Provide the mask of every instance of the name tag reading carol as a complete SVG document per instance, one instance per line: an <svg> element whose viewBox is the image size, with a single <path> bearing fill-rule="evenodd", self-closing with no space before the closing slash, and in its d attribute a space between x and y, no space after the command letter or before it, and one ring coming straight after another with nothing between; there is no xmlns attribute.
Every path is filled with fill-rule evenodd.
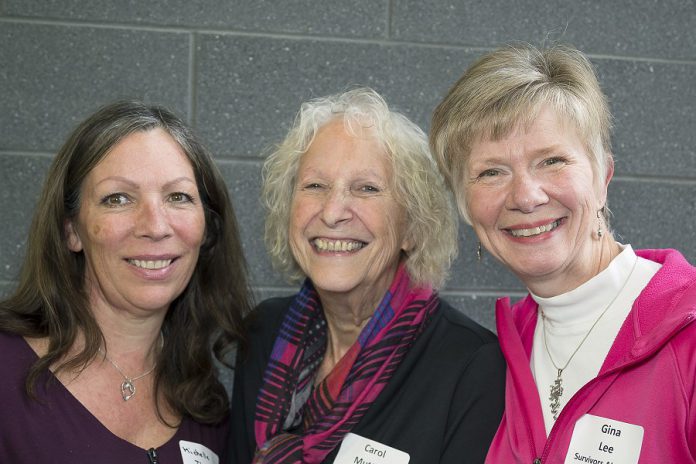
<svg viewBox="0 0 696 464"><path fill-rule="evenodd" d="M643 440L644 430L641 426L593 415L587 414L576 422L566 458L563 464L577 464L581 463L600 464L634 464L638 463Z"/></svg>
<svg viewBox="0 0 696 464"><path fill-rule="evenodd" d="M410 459L409 454L402 451L358 435L352 433L348 433L343 440L336 458L333 464L408 464Z"/></svg>

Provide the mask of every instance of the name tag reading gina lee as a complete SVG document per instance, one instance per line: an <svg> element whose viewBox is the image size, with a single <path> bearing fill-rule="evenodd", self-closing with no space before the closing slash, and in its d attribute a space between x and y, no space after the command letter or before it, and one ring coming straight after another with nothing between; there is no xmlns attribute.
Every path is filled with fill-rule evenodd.
<svg viewBox="0 0 696 464"><path fill-rule="evenodd" d="M566 458L564 464L590 463L595 464L634 464L638 463L643 440L644 429L640 426L598 416L586 414L576 422Z"/></svg>
<svg viewBox="0 0 696 464"><path fill-rule="evenodd" d="M352 433L348 433L343 440L336 458L333 464L408 464L410 459L409 454L399 450Z"/></svg>

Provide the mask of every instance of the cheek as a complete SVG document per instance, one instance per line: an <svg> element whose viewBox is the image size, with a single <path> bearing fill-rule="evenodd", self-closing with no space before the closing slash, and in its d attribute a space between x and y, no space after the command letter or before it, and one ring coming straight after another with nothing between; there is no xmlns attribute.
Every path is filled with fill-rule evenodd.
<svg viewBox="0 0 696 464"><path fill-rule="evenodd" d="M169 216L169 222L175 233L183 243L185 243L192 248L198 248L204 243L207 234L206 227L206 222L205 215L202 209L194 214L190 212L173 214Z"/></svg>
<svg viewBox="0 0 696 464"><path fill-rule="evenodd" d="M304 229L308 226L312 218L315 214L313 212L319 209L313 202L306 199L299 201L295 199L291 202L290 209L288 226L291 234L301 234Z"/></svg>
<svg viewBox="0 0 696 464"><path fill-rule="evenodd" d="M493 202L496 200L471 197L468 209L469 216L473 226L475 227L479 226L490 225L496 222L497 210L496 204Z"/></svg>
<svg viewBox="0 0 696 464"><path fill-rule="evenodd" d="M119 241L123 234L124 236L123 225L118 222L113 223L108 220L109 218L103 218L86 217L84 219L81 237L86 248L97 249L104 247L108 247Z"/></svg>
<svg viewBox="0 0 696 464"><path fill-rule="evenodd" d="M193 241L197 243L199 247L205 241L206 235L206 229L205 216L201 211L201 215L195 223L198 226L194 228L192 233Z"/></svg>
<svg viewBox="0 0 696 464"><path fill-rule="evenodd" d="M287 237L292 254L297 257L298 255L300 245L303 241L303 220L300 208L293 202L291 206L290 215L288 219L288 237Z"/></svg>
<svg viewBox="0 0 696 464"><path fill-rule="evenodd" d="M397 250L401 250L406 235L407 221L406 216L401 207L395 204L391 204L373 211L368 221L373 224L381 223L381 233L385 242L383 251L387 254L391 254Z"/></svg>

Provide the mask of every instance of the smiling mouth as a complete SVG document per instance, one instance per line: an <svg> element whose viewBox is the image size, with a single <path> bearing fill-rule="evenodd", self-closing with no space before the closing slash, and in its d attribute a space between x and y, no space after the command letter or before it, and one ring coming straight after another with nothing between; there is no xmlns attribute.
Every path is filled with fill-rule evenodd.
<svg viewBox="0 0 696 464"><path fill-rule="evenodd" d="M169 266L172 263L173 259L159 260L147 260L129 259L128 262L132 265L139 268L151 270L155 270L162 269Z"/></svg>
<svg viewBox="0 0 696 464"><path fill-rule="evenodd" d="M536 227L525 229L508 229L509 233L514 237L530 237L542 234L543 233L549 232L559 226L562 221L559 219L548 224Z"/></svg>
<svg viewBox="0 0 696 464"><path fill-rule="evenodd" d="M332 240L317 238L312 241L315 248L319 251L342 252L350 252L358 250L366 246L366 243L360 241L348 240Z"/></svg>

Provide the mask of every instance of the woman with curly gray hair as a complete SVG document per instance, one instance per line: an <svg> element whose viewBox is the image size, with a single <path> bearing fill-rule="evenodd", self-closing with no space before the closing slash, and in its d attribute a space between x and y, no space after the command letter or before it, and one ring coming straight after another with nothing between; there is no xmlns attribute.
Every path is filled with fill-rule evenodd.
<svg viewBox="0 0 696 464"><path fill-rule="evenodd" d="M382 98L371 89L362 88L304 103L290 132L264 164L264 200L267 208L266 241L275 264L292 280L305 280L297 295L263 301L249 320L249 351L239 353L233 398L232 453L234 463L374 462L374 456L392 455L397 462L459 463L464 455L472 462L482 462L501 415L504 365L494 335L440 299L436 290L441 287L456 251L456 220L451 200L430 154L424 133L404 116L390 110Z"/></svg>

